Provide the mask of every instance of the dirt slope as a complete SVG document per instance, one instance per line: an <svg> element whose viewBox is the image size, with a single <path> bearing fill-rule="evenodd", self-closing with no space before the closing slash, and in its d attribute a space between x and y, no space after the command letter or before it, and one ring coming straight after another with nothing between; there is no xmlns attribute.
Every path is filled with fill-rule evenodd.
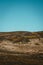
<svg viewBox="0 0 43 65"><path fill-rule="evenodd" d="M4 33L0 32L0 65L43 65L43 32L42 31L40 32L31 32L21 31L18 31L14 32L2 32Z"/></svg>

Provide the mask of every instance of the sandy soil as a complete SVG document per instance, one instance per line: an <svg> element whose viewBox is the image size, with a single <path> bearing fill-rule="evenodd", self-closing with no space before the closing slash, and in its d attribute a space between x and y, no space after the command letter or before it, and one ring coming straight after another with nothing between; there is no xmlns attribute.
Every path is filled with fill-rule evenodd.
<svg viewBox="0 0 43 65"><path fill-rule="evenodd" d="M26 53L43 53L43 44L41 43L38 44L40 45L35 45L35 43L33 41L32 43L20 44L17 43L13 44L12 42L8 41L2 41L0 44L0 50L8 51L11 52L9 51L13 52L17 52Z"/></svg>

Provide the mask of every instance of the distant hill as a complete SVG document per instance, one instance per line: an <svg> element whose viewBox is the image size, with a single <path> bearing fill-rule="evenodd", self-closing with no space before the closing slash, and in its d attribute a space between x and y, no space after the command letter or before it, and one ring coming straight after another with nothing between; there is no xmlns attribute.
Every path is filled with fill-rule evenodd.
<svg viewBox="0 0 43 65"><path fill-rule="evenodd" d="M14 42L18 42L23 41L28 42L30 38L31 39L40 38L38 39L43 38L43 31L37 32L33 32L21 31L17 31L15 32L0 32L0 41L4 40L8 40Z"/></svg>

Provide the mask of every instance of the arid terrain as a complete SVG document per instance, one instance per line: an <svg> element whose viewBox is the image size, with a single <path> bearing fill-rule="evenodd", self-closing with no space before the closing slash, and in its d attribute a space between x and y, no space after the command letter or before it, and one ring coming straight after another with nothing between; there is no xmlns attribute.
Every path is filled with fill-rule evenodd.
<svg viewBox="0 0 43 65"><path fill-rule="evenodd" d="M17 32L0 32L0 65L43 65L43 31L35 32L19 31L15 31Z"/></svg>

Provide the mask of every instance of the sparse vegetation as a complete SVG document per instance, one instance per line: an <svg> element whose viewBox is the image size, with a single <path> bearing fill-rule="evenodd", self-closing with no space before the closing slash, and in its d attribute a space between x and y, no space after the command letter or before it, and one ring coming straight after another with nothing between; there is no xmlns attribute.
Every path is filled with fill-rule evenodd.
<svg viewBox="0 0 43 65"><path fill-rule="evenodd" d="M38 65L36 64L41 65L43 65L43 45L40 44L43 43L43 31L41 35L41 32L27 32L23 31L19 32L20 31L16 32L8 32L0 33L0 65L1 65L2 62L2 65ZM42 55L39 54L40 52L41 54ZM41 38L41 39L40 40L40 38Z"/></svg>
<svg viewBox="0 0 43 65"><path fill-rule="evenodd" d="M36 39L42 37L43 33L43 31L41 35L41 32L34 32L36 33L32 32L27 32L23 31L25 32L21 31L19 32L10 32L12 33L8 32L4 33L0 33L0 39L1 41L6 39L7 40L14 41L14 42L18 41L16 42L23 41L24 40L29 42L29 39Z"/></svg>
<svg viewBox="0 0 43 65"><path fill-rule="evenodd" d="M41 45L39 43L35 43L35 45Z"/></svg>

